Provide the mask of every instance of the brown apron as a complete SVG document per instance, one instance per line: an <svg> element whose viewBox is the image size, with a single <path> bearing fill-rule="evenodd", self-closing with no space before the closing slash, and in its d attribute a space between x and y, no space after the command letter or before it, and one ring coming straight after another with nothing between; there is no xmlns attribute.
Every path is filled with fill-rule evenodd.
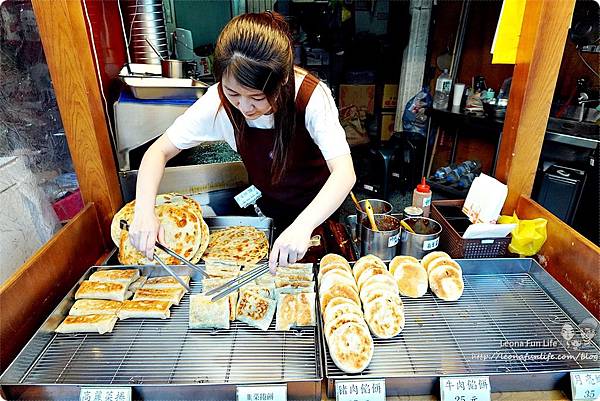
<svg viewBox="0 0 600 401"><path fill-rule="evenodd" d="M304 78L296 97L296 129L291 141L288 153L288 167L278 183L273 183L271 179L272 154L275 140L275 129L262 129L245 126L243 136L235 134L237 150L241 157L247 170L250 183L258 188L262 194L262 198L257 203L265 215L273 218L279 233L293 222L298 215L307 207L324 185L330 174L329 170L320 150L311 137L305 126L305 112L307 104L319 81L313 76L309 74Z"/></svg>

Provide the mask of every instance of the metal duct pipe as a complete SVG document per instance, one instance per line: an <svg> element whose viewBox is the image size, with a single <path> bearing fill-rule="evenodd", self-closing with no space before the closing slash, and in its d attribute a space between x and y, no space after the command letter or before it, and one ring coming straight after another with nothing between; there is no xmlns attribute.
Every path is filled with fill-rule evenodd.
<svg viewBox="0 0 600 401"><path fill-rule="evenodd" d="M122 4L127 44L127 49L133 63L154 64L160 64L160 59L148 44L146 38L154 45L163 58L168 58L168 44L162 0L120 0Z"/></svg>

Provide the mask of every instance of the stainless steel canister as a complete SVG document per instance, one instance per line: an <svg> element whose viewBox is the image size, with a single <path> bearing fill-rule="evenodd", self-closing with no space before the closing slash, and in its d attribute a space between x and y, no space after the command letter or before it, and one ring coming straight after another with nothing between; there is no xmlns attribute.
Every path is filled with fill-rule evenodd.
<svg viewBox="0 0 600 401"><path fill-rule="evenodd" d="M161 68L162 76L166 78L189 78L195 74L196 64L192 61L184 61L172 59L167 60L161 60Z"/></svg>
<svg viewBox="0 0 600 401"><path fill-rule="evenodd" d="M373 214L391 214L393 207L389 202L383 200L377 199L368 199L364 200L360 200L359 204L362 210L356 209L357 217L356 221L360 224L367 215L364 211L366 210L366 201L369 201L373 209ZM359 226L356 231L357 238L360 242L361 235L361 231Z"/></svg>
<svg viewBox="0 0 600 401"><path fill-rule="evenodd" d="M361 222L360 230L361 234L360 246L361 256L372 254L377 256L384 260L389 260L397 255L398 245L400 234L400 219L386 214L375 214L374 219L379 231L372 231L368 217L365 217Z"/></svg>
<svg viewBox="0 0 600 401"><path fill-rule="evenodd" d="M405 218L414 217L419 217L423 216L423 209L414 206L410 206L405 208L404 209L404 216Z"/></svg>
<svg viewBox="0 0 600 401"><path fill-rule="evenodd" d="M400 238L400 254L411 256L421 260L423 256L437 248L439 244L439 240L442 229L441 225L437 222L429 218L421 217L415 217L402 219L416 232L412 234L403 227Z"/></svg>

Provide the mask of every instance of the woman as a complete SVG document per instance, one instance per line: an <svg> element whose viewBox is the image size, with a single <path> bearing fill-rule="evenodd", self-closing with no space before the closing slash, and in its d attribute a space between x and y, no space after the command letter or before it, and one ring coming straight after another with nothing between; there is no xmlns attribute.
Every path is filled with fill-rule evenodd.
<svg viewBox="0 0 600 401"><path fill-rule="evenodd" d="M219 36L215 51L214 66L217 82L168 129L148 150L143 158L137 179L135 214L130 230L131 243L152 259L154 242L163 240L163 232L154 211L154 201L166 162L182 150L195 146L204 141L224 140L240 154L248 172L249 180L263 193L258 205L264 213L275 220L275 226L282 231L274 243L268 260L273 274L278 263L283 266L295 262L305 256L312 231L327 219L341 204L355 183L355 174L345 134L339 123L337 109L328 88L311 75L293 65L293 52L287 24L279 14L267 12L238 16L229 22Z"/></svg>

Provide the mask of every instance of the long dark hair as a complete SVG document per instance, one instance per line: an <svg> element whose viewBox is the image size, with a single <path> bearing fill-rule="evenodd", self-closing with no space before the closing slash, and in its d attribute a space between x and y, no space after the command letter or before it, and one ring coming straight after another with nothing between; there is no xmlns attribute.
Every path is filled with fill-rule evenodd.
<svg viewBox="0 0 600 401"><path fill-rule="evenodd" d="M272 172L273 182L279 182L287 166L289 146L295 129L296 120L295 109L295 87L292 44L287 23L280 14L273 12L243 14L234 18L224 27L217 41L214 57L214 69L217 81L221 82L224 74L231 74L241 85L261 91L265 94L274 114L275 141L273 147L273 157ZM222 104L232 122L236 136L243 137L245 124L243 114L229 103L224 94L220 83L218 89Z"/></svg>

